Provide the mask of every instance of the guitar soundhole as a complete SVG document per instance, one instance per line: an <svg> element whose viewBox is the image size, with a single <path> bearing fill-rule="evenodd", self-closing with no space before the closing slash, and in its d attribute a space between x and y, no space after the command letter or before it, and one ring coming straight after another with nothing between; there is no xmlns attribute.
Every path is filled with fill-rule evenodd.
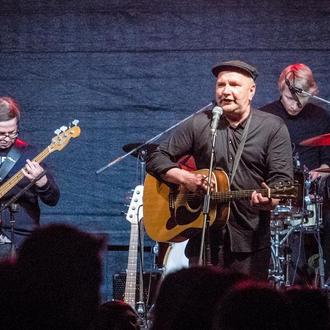
<svg viewBox="0 0 330 330"><path fill-rule="evenodd" d="M186 199L188 200L186 201L188 209L190 209L190 211L199 211L201 207L203 199L204 194L193 194L195 195L191 195L191 197Z"/></svg>
<svg viewBox="0 0 330 330"><path fill-rule="evenodd" d="M175 216L176 223L179 225L185 225L190 223L197 219L200 213L200 208L198 208L197 212L194 212L188 211L186 207L182 206L181 206L177 208Z"/></svg>

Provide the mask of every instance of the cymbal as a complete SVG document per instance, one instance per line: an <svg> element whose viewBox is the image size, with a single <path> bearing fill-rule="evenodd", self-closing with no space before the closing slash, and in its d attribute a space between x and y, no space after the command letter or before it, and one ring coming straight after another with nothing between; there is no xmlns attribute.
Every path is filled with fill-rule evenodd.
<svg viewBox="0 0 330 330"><path fill-rule="evenodd" d="M322 146L330 146L330 133L326 133L328 134L325 134L306 139L300 142L299 145L306 146L313 146L317 147Z"/></svg>
<svg viewBox="0 0 330 330"><path fill-rule="evenodd" d="M313 171L321 173L330 173L330 168L316 168L318 169L314 169Z"/></svg>
<svg viewBox="0 0 330 330"><path fill-rule="evenodd" d="M127 144L122 147L123 150L128 153L129 152L137 148L139 148L131 154L133 157L137 157L138 158L140 153L143 152L147 154L149 154L153 152L158 146L158 144L146 144L143 146L142 147L143 143L130 143L132 144Z"/></svg>

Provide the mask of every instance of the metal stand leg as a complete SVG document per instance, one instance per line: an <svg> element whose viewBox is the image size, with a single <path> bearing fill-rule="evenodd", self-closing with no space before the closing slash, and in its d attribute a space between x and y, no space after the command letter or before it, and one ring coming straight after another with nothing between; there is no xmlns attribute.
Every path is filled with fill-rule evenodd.
<svg viewBox="0 0 330 330"><path fill-rule="evenodd" d="M274 233L271 238L271 250L273 266L269 273L269 280L274 283L275 288L280 288L291 285L289 278L289 267L291 259L290 249L288 239L294 229L293 227L287 230L283 230L282 221L278 219L274 220L275 225L275 229Z"/></svg>

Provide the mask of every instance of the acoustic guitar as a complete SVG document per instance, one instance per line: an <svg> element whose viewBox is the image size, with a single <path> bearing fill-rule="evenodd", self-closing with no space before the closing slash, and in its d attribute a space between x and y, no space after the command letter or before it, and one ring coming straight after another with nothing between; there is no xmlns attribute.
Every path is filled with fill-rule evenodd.
<svg viewBox="0 0 330 330"><path fill-rule="evenodd" d="M185 190L181 187L172 190L168 185L160 181L148 174L145 180L143 201L144 213L144 223L146 231L150 238L156 241L163 242L180 242L188 239L195 235L202 229L204 218L203 212L204 192L198 192L193 193ZM218 169L211 172L215 182L215 188L211 195L209 218L212 226L215 222L221 227L225 225L228 219L230 210L230 202L241 199L250 199L252 192L256 191L269 198L292 199L297 197L298 188L290 183L281 183L272 188L266 189L258 189L234 191L230 191L229 179L225 171ZM202 169L193 172L208 176L208 169Z"/></svg>
<svg viewBox="0 0 330 330"><path fill-rule="evenodd" d="M73 120L68 129L65 125L59 129L55 131L56 136L52 140L49 146L47 147L32 160L38 163L42 161L50 154L55 151L59 151L63 149L69 142L71 138L75 138L79 136L81 131L79 126L77 126L79 122L78 120ZM23 179L24 175L21 169L19 172L18 172L0 186L0 199L4 196L18 183Z"/></svg>

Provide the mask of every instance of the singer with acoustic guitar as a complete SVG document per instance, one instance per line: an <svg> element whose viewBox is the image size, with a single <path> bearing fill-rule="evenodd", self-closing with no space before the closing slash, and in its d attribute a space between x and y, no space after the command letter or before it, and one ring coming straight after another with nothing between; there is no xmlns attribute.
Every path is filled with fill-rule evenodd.
<svg viewBox="0 0 330 330"><path fill-rule="evenodd" d="M211 184L212 195L210 216L212 224L210 230L211 260L213 264L245 273L263 280L267 280L270 256L270 221L271 211L279 201L278 194L272 195L273 187L280 187L293 180L292 150L288 130L281 118L252 109L251 103L256 91L256 80L258 73L253 65L237 60L220 63L212 68L212 73L216 77L215 94L215 104L205 111L197 114L179 126L173 134L159 146L147 161L147 176L144 191L144 222L148 233L152 232L153 225L149 226L150 221L154 224L163 217L162 208L154 201L168 199L169 204L165 213L166 219L164 229L157 232L172 231L177 228L179 233L174 234L170 241L178 241L184 238L190 238L185 252L192 265L198 261L201 235L193 224L196 218L194 211L201 208L197 204L203 204L203 195L207 188L207 181L212 146L211 131L215 128L216 134L214 173ZM193 155L198 171L190 172L180 168L177 162L182 156L188 154ZM190 204L192 195L201 197ZM161 197L152 196L153 191Z"/></svg>

